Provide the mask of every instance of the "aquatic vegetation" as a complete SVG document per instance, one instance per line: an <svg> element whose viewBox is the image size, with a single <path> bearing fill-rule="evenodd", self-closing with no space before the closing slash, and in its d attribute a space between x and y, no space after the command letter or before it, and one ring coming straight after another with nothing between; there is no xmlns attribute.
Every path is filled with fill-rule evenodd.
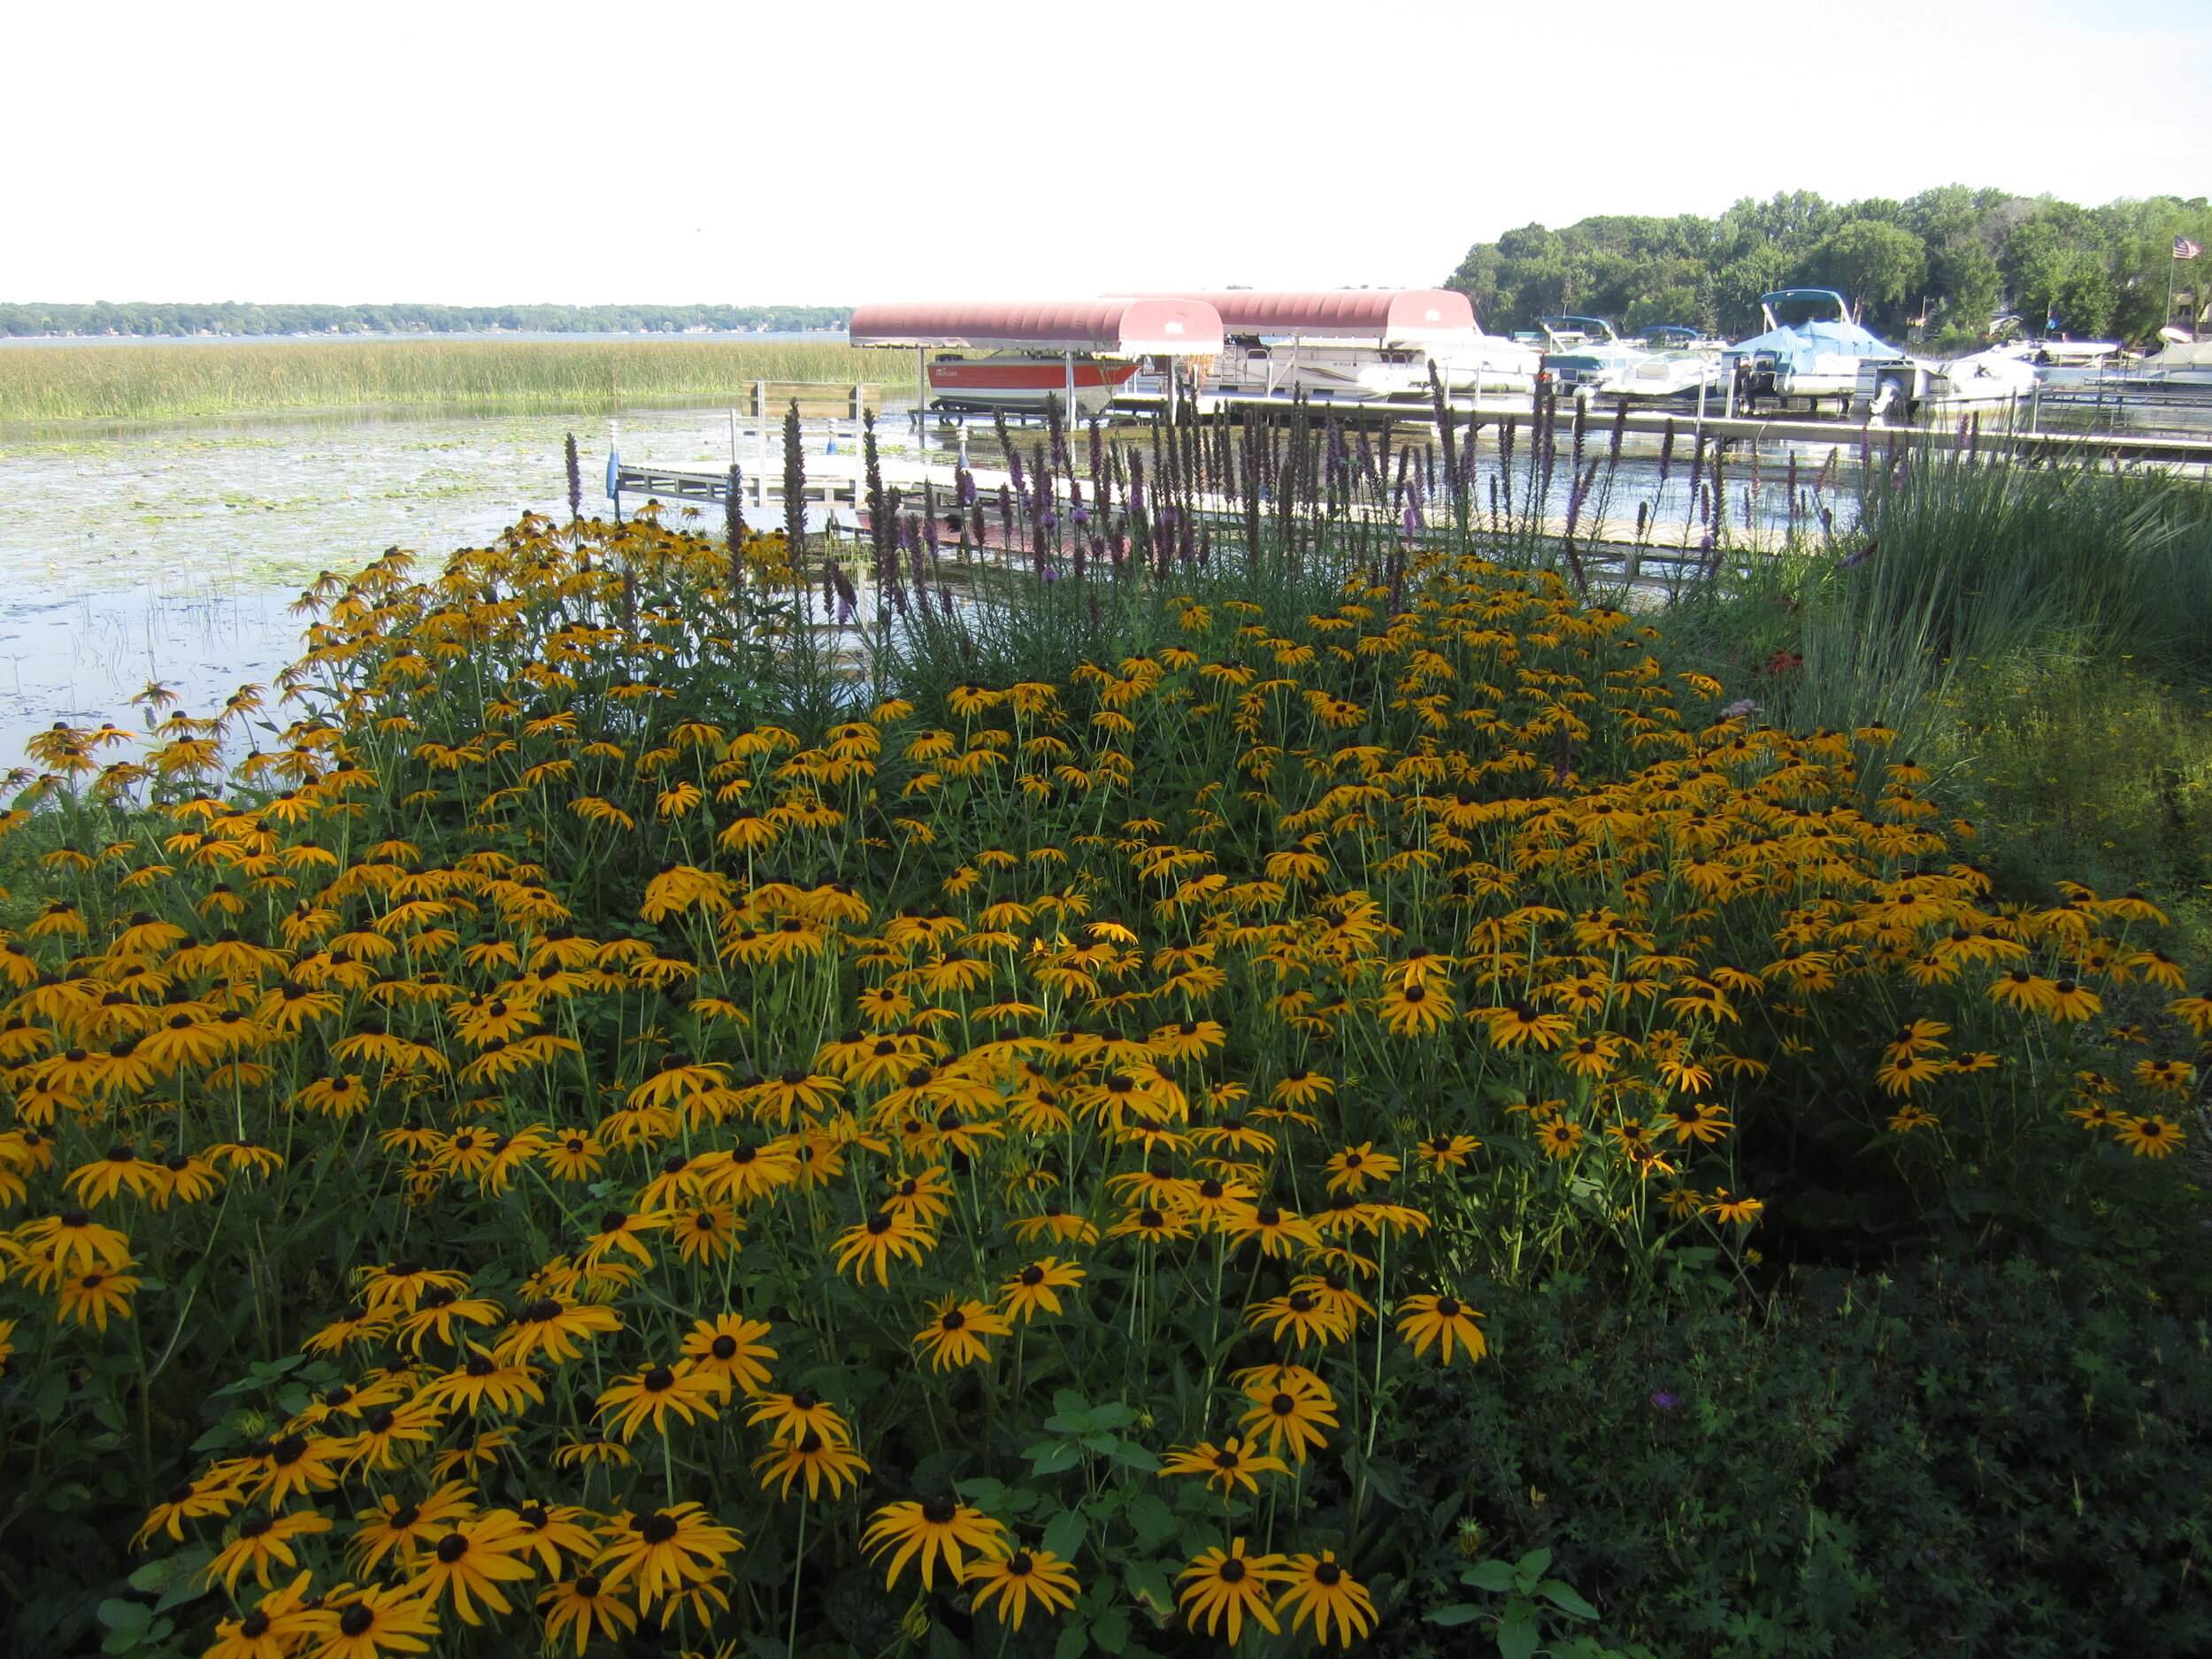
<svg viewBox="0 0 2212 1659"><path fill-rule="evenodd" d="M1542 572L1417 548L1269 584L1248 569L1119 560L1097 582L1148 593L1161 637L1048 679L955 678L962 656L859 655L813 616L840 595L780 534L726 546L645 518L625 526L534 520L429 572L399 552L303 595L307 652L274 692L248 687L209 719L157 706L143 745L119 727L42 733L5 829L19 912L1 950L5 1333L41 1423L23 1479L90 1466L219 1655L411 1654L477 1625L565 1647L657 1628L701 1650L750 1634L873 1650L945 1630L1110 1654L1172 1620L1233 1645L1250 1625L1349 1645L1398 1610L1423 1558L1401 1452L1408 1392L1515 1363L1485 1334L1485 1293L1563 1270L1655 1284L1686 1261L1747 1273L1843 1162L1945 1216L1944 1183L1971 1165L1994 1225L2124 1183L2167 1181L2212 1000L2161 947L2162 911L2139 893L2001 901L1887 727L1783 732L1726 715L1716 681L1668 667L1658 632Z"/></svg>
<svg viewBox="0 0 2212 1659"><path fill-rule="evenodd" d="M369 404L474 405L518 408L542 403L620 409L626 402L688 396L725 400L747 392L756 380L856 382L910 380L910 357L842 344L683 339L634 341L519 341L442 337L425 340L18 348L0 354L0 422L153 419L259 410L335 408Z"/></svg>

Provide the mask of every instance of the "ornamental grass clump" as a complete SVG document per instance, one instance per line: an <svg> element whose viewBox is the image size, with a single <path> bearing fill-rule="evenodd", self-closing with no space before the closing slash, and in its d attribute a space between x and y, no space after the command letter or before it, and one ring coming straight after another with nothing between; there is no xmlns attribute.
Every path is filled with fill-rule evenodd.
<svg viewBox="0 0 2212 1659"><path fill-rule="evenodd" d="M2049 1206L2162 1176L2212 1007L2160 947L2160 910L2138 894L2001 902L1887 729L1783 733L1717 714L1717 684L1667 669L1652 628L1479 556L1407 553L1387 584L1348 571L1319 609L1282 610L1154 575L1164 637L1053 680L955 683L925 701L824 662L781 537L726 548L644 520L524 525L428 574L397 553L308 595L308 652L273 699L249 688L211 720L161 712L134 759L119 729L46 733L12 832L19 920L4 942L4 1338L39 1419L11 1484L93 1468L216 1659L442 1651L473 1627L580 1653L653 1630L700 1652L756 1636L876 1652L903 1630L1067 1655L1164 1630L1357 1642L1392 1614L1422 1558L1397 1402L1417 1379L1515 1363L1485 1333L1485 1295L1563 1269L1652 1285L1685 1253L1745 1272L1834 1156L1924 1199L1968 1163Z"/></svg>

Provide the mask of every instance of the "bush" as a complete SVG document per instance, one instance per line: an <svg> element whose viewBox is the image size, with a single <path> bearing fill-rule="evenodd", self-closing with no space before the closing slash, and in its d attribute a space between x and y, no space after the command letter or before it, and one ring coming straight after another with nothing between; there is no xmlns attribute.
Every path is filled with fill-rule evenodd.
<svg viewBox="0 0 2212 1659"><path fill-rule="evenodd" d="M1437 1502L1425 1597L1441 1602L1460 1548L1505 1557L1548 1546L1557 1572L1598 1605L1600 1639L1677 1656L1829 1655L1910 1659L1933 1653L2031 1659L2101 1652L2177 1656L2212 1644L2212 1605L2200 1582L2212 1530L2212 1346L2200 1307L2169 1308L2130 1269L2044 1266L2021 1257L1997 1267L1927 1263L1891 1278L1826 1271L1786 1276L1759 1300L1627 1306L1568 1280L1491 1304L1498 1366L1446 1377L1411 1406L1419 1486ZM1463 1653L1455 1640L1407 1634L1396 1652Z"/></svg>

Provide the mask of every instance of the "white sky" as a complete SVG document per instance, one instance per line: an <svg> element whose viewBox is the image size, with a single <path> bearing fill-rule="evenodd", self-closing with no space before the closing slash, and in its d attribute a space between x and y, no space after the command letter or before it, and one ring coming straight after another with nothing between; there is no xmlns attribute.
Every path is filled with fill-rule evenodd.
<svg viewBox="0 0 2212 1659"><path fill-rule="evenodd" d="M11 12L0 134L8 177L0 233L0 300L851 303L874 298L1079 295L1158 287L1425 285L1442 280L1470 243L1533 219L1558 227L1591 212L1715 212L1738 196L1805 187L1836 199L1964 181L2094 203L2122 196L2212 192L2212 0L1471 0L1318 5L1308 0L989 0L571 4L566 0L384 0L367 5L220 0L109 1Z"/></svg>

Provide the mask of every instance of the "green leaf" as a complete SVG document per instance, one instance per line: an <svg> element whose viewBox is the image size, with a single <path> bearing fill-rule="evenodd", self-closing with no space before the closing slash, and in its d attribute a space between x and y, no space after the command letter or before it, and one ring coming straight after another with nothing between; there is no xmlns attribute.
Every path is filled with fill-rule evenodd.
<svg viewBox="0 0 2212 1659"><path fill-rule="evenodd" d="M1079 1510L1066 1509L1055 1516L1044 1527L1043 1547L1064 1560L1073 1561L1085 1542L1087 1530L1087 1519Z"/></svg>
<svg viewBox="0 0 2212 1659"><path fill-rule="evenodd" d="M96 1611L98 1621L111 1632L129 1634L134 1641L138 1633L142 1632L152 1621L152 1609L141 1602L120 1598L111 1598L100 1602Z"/></svg>
<svg viewBox="0 0 2212 1659"><path fill-rule="evenodd" d="M166 1558L165 1563L176 1569L173 1580L163 1593L156 1607L156 1613L165 1613L197 1599L206 1591L202 1574L214 1555L211 1550L194 1548Z"/></svg>
<svg viewBox="0 0 2212 1659"><path fill-rule="evenodd" d="M1089 1646L1089 1636L1087 1627L1077 1624L1062 1631L1056 1640L1054 1652L1054 1659L1081 1659Z"/></svg>
<svg viewBox="0 0 2212 1659"><path fill-rule="evenodd" d="M1513 1568L1502 1561L1486 1558L1463 1569L1460 1575L1463 1582L1478 1588L1501 1594L1510 1592L1514 1588L1515 1575Z"/></svg>
<svg viewBox="0 0 2212 1659"><path fill-rule="evenodd" d="M1596 1609L1564 1581L1552 1578L1543 1580L1537 1586L1537 1593L1572 1617L1593 1619L1598 1616Z"/></svg>
<svg viewBox="0 0 2212 1659"><path fill-rule="evenodd" d="M1470 1623L1484 1615L1484 1609L1472 1603L1459 1602L1447 1605L1432 1610L1425 1616L1427 1620L1446 1626L1455 1626Z"/></svg>
<svg viewBox="0 0 2212 1659"><path fill-rule="evenodd" d="M1179 1525L1175 1512L1155 1494L1147 1493L1132 1500L1126 1507L1125 1514L1142 1547L1147 1549L1154 1548L1174 1533Z"/></svg>
<svg viewBox="0 0 2212 1659"><path fill-rule="evenodd" d="M1553 1558L1553 1552L1548 1548L1540 1548L1528 1552L1515 1563L1516 1577L1525 1576L1532 1583L1548 1570Z"/></svg>
<svg viewBox="0 0 2212 1659"><path fill-rule="evenodd" d="M1517 1601L1499 1621L1497 1637L1502 1659L1532 1659L1539 1646L1540 1631L1532 1604Z"/></svg>
<svg viewBox="0 0 2212 1659"><path fill-rule="evenodd" d="M1063 1471L1077 1465L1082 1461L1082 1450L1077 1443L1066 1440L1053 1440L1032 1448L1023 1455L1031 1463L1036 1475L1046 1475Z"/></svg>
<svg viewBox="0 0 2212 1659"><path fill-rule="evenodd" d="M1133 1598L1147 1608L1156 1619L1164 1620L1174 1610L1175 1601L1173 1591L1164 1563L1151 1561L1132 1561L1124 1565L1124 1578Z"/></svg>
<svg viewBox="0 0 2212 1659"><path fill-rule="evenodd" d="M1118 1609L1107 1612L1091 1626L1091 1639L1096 1645L1110 1655L1119 1655L1127 1645L1131 1631L1131 1622L1126 1612Z"/></svg>

